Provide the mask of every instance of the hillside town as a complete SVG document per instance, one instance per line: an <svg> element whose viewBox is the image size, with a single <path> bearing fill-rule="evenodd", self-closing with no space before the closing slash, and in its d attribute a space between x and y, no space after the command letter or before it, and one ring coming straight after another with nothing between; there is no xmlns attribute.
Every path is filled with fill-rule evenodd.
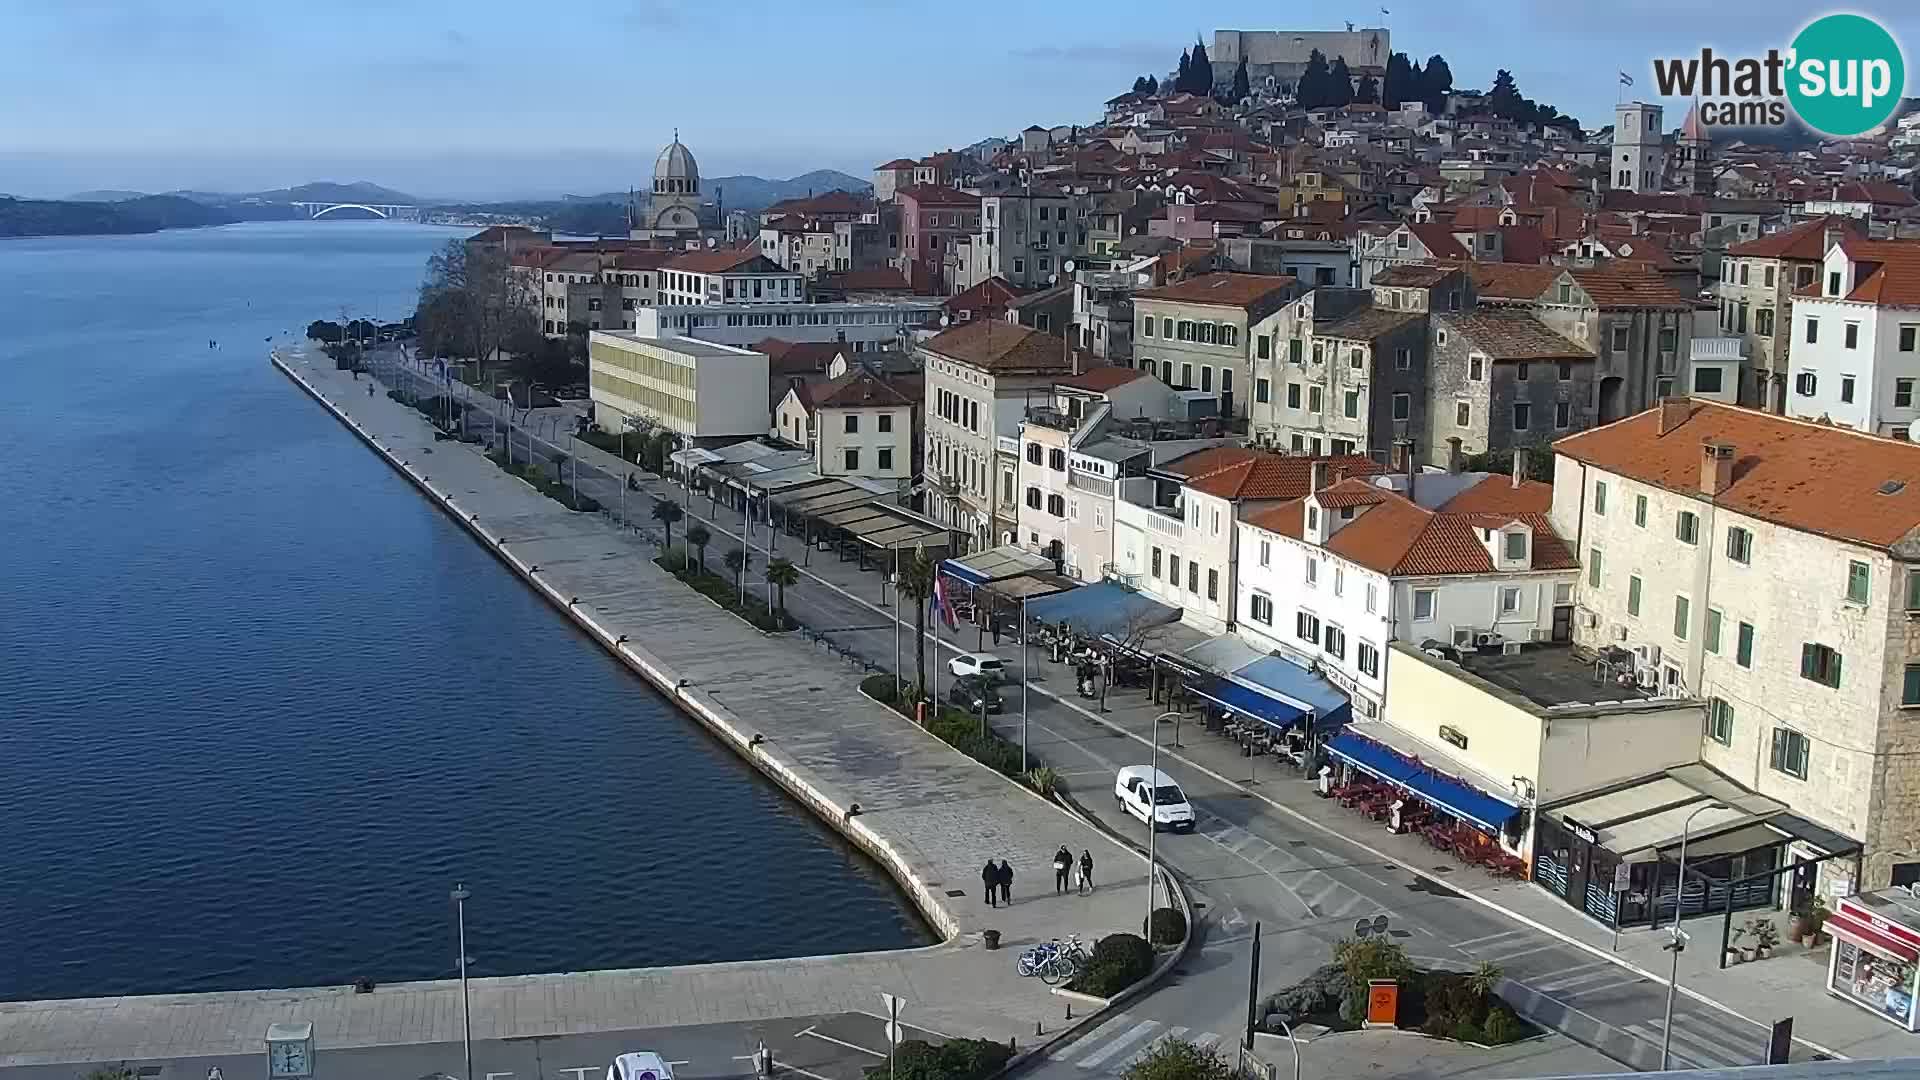
<svg viewBox="0 0 1920 1080"><path fill-rule="evenodd" d="M1057 625L1094 643L1102 671L1143 659L1228 719L1265 722L1263 750L1288 756L1329 790L1382 781L1394 792L1391 825L1412 805L1483 836L1538 887L1604 924L1645 923L1661 910L1827 912L1830 932L1884 952L1888 945L1845 902L1920 878L1920 445L1920 202L1913 194L1920 112L1853 140L1738 138L1630 95L1597 131L1524 98L1504 70L1485 91L1453 87L1443 59L1413 64L1379 27L1226 31L1096 107L959 150L902 145L863 192L833 191L715 217L691 146L676 135L631 207L628 237L568 241L527 227L492 226L466 243L510 265L543 335L582 340L594 428L668 437L676 470L716 498L877 562L908 536L983 627ZM1683 876L1671 871L1685 820L1697 848Z"/></svg>

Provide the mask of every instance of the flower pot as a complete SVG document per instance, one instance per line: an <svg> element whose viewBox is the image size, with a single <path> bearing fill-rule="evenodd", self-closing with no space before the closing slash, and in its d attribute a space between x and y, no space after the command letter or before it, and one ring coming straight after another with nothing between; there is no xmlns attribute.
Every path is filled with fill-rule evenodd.
<svg viewBox="0 0 1920 1080"><path fill-rule="evenodd" d="M988 929L983 931L983 936L985 947L989 950L996 950L1000 947L1001 931L993 929Z"/></svg>
<svg viewBox="0 0 1920 1080"><path fill-rule="evenodd" d="M1787 939L1794 943L1801 943L1809 930L1809 920L1804 916L1796 915L1790 920Z"/></svg>
<svg viewBox="0 0 1920 1080"><path fill-rule="evenodd" d="M1745 958L1741 950L1734 948L1729 948L1725 950L1725 960L1727 964L1732 965L1743 963Z"/></svg>

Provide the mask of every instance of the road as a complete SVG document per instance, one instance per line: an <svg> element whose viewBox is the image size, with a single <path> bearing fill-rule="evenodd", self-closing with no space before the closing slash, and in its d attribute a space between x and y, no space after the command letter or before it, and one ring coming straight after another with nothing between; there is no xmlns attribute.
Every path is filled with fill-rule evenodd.
<svg viewBox="0 0 1920 1080"><path fill-rule="evenodd" d="M1445 884L1445 875L1475 873L1439 856L1418 875L1301 816L1305 780L1267 761L1254 788L1236 782L1249 767L1223 740L1188 724L1182 747L1162 747L1162 760L1185 788L1201 820L1194 834L1158 836L1155 855L1185 881L1205 917L1205 942L1172 985L1153 995L1147 1016L1114 1036L1119 1044L1095 1068L1175 1029L1218 1034L1228 1046L1246 1026L1248 942L1255 922L1263 927L1262 995L1287 986L1330 958L1330 945L1353 932L1356 919L1387 916L1393 936L1423 965L1469 971L1484 961L1500 967L1528 1014L1629 1066L1658 1067L1667 986L1468 899ZM1152 711L1139 691L1114 690L1108 715L1096 715L1074 700L1072 672L1035 651L1024 738L1032 754L1059 772L1086 812L1110 831L1145 844L1141 822L1117 814L1110 799L1114 774L1122 766L1148 763ZM911 603L901 603L897 622L881 577L779 534L773 552L802 566L803 584L787 590L788 611L820 641L824 657L893 671L896 651L909 675L914 665ZM1769 1029L1683 996L1674 1009L1673 1057L1682 1068L1764 1063ZM758 572L770 534L764 523L743 531L740 516L637 469L642 490L623 495L628 518L643 531L658 532L646 515L654 496L678 499L691 520L707 522L716 552L742 542L756 551L748 591L765 596ZM616 460L581 443L569 460L579 489L613 508L623 502ZM1002 654L1008 665L1007 714L991 720L1002 734L1019 739L1020 680L1027 675L1016 646ZM531 451L544 460L568 451L564 434L548 440L537 418L531 431L517 422L511 432L518 456ZM417 369L387 361L379 373L429 393L439 388ZM974 635L939 641L948 652L973 647ZM476 412L469 421L477 432L491 415ZM929 667L940 652L929 639ZM502 407L475 396L477 408Z"/></svg>

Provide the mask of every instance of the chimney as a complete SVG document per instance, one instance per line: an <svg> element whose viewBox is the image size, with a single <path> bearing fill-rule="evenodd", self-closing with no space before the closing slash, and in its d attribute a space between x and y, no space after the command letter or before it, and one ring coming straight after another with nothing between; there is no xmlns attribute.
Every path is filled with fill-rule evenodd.
<svg viewBox="0 0 1920 1080"><path fill-rule="evenodd" d="M1310 462L1309 494L1319 492L1327 486L1327 480L1328 462L1323 459L1315 459Z"/></svg>
<svg viewBox="0 0 1920 1080"><path fill-rule="evenodd" d="M1448 448L1447 469L1450 474L1458 474L1464 470L1464 457L1462 449L1462 439L1458 437L1451 437L1447 440Z"/></svg>
<svg viewBox="0 0 1920 1080"><path fill-rule="evenodd" d="M1707 438L1702 444L1703 452L1700 475L1701 494L1713 499L1730 487L1736 447L1731 443Z"/></svg>
<svg viewBox="0 0 1920 1080"><path fill-rule="evenodd" d="M1823 242L1822 251L1823 255L1843 242L1845 235L1845 230L1836 219L1829 217L1823 231Z"/></svg>
<svg viewBox="0 0 1920 1080"><path fill-rule="evenodd" d="M1514 488L1520 487L1523 481L1527 476L1529 457L1529 451L1524 447L1515 449L1513 454L1511 483Z"/></svg>
<svg viewBox="0 0 1920 1080"><path fill-rule="evenodd" d="M1418 470L1415 462L1414 445L1413 440L1404 438L1396 441L1396 448L1401 457L1407 482L1406 496L1409 500L1416 501L1416 486Z"/></svg>
<svg viewBox="0 0 1920 1080"><path fill-rule="evenodd" d="M1685 398L1668 397L1660 399L1657 405L1659 411L1657 435L1663 436L1669 433L1685 422L1691 415L1690 405Z"/></svg>

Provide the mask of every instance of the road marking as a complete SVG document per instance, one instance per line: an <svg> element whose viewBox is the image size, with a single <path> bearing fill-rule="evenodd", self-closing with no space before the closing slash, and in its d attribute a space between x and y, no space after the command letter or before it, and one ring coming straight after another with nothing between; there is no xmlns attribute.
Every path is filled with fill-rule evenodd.
<svg viewBox="0 0 1920 1080"><path fill-rule="evenodd" d="M1723 1056L1729 1056L1733 1065L1739 1066L1763 1064L1767 1041L1756 1032L1744 1041L1737 1039L1737 1033L1730 1031L1697 1014L1682 1011L1675 1016L1676 1038L1691 1037L1696 1044L1716 1050Z"/></svg>
<svg viewBox="0 0 1920 1080"><path fill-rule="evenodd" d="M1131 1021L1130 1014L1122 1013L1048 1056L1050 1060L1062 1060L1077 1053Z"/></svg>
<svg viewBox="0 0 1920 1080"><path fill-rule="evenodd" d="M835 1078L828 1077L797 1066L783 1063L776 1060L774 1066L774 1072L792 1072L808 1077L812 1080L835 1080Z"/></svg>
<svg viewBox="0 0 1920 1080"><path fill-rule="evenodd" d="M1563 969L1542 980L1526 983L1537 991L1562 991L1586 983L1609 980L1620 977L1622 971L1608 961L1599 961Z"/></svg>
<svg viewBox="0 0 1920 1080"><path fill-rule="evenodd" d="M1724 1050L1718 1050L1710 1044L1678 1029L1677 1024L1672 1038L1673 1058L1684 1058L1681 1050L1685 1050L1684 1059L1695 1067L1721 1067L1751 1064L1740 1060L1737 1056L1729 1058ZM1664 1022L1661 1018L1655 1018L1640 1024L1628 1025L1627 1029L1641 1035L1657 1048L1663 1042Z"/></svg>
<svg viewBox="0 0 1920 1080"><path fill-rule="evenodd" d="M911 1030L920 1031L939 1036L944 1039L953 1040L955 1037L943 1032L922 1025L907 1023L902 1021L899 1026ZM887 1018L878 1014L863 1010L854 1010L855 1014L886 1022Z"/></svg>
<svg viewBox="0 0 1920 1080"><path fill-rule="evenodd" d="M1182 1037L1190 1029L1186 1027L1174 1027L1169 1029L1131 1055L1117 1067L1123 1071L1143 1061L1158 1047L1172 1040Z"/></svg>
<svg viewBox="0 0 1920 1080"><path fill-rule="evenodd" d="M1562 948L1562 942L1551 941L1517 949L1496 951L1475 951L1476 956L1504 963L1520 957Z"/></svg>
<svg viewBox="0 0 1920 1080"><path fill-rule="evenodd" d="M809 1028L803 1035L829 1042L842 1047L883 1059L888 1057L888 1053L873 1050L863 1046L823 1034Z"/></svg>
<svg viewBox="0 0 1920 1080"><path fill-rule="evenodd" d="M1128 1049L1161 1026L1157 1021L1142 1021L1098 1051L1078 1063L1080 1069L1095 1069L1106 1061Z"/></svg>
<svg viewBox="0 0 1920 1080"><path fill-rule="evenodd" d="M1523 929L1514 929L1481 937L1462 940L1454 943L1455 947L1465 951L1472 947L1482 943L1488 943L1516 937L1525 937L1527 932Z"/></svg>
<svg viewBox="0 0 1920 1080"><path fill-rule="evenodd" d="M1569 990L1556 991L1569 1000L1579 1000L1611 990L1645 983L1647 981L1629 973L1626 977L1579 986Z"/></svg>

